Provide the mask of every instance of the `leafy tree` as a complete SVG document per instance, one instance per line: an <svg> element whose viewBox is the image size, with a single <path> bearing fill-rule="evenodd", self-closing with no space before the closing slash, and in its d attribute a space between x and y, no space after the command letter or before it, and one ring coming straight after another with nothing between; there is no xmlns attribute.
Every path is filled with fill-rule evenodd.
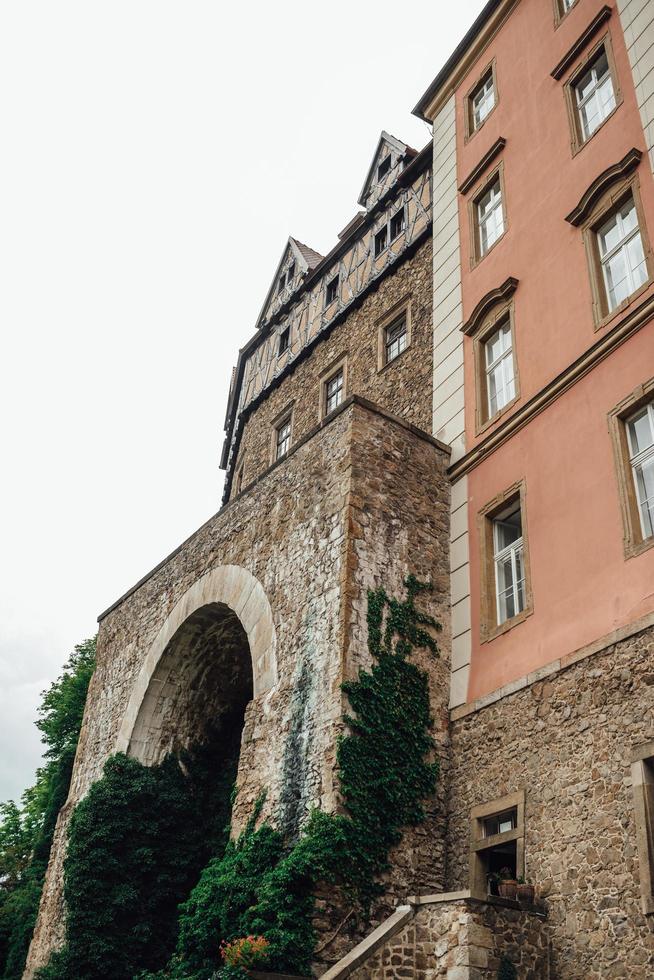
<svg viewBox="0 0 654 980"><path fill-rule="evenodd" d="M36 781L21 797L21 807L11 801L0 806L0 976L5 980L17 980L21 977L35 922L58 813L68 794L75 752L80 731L88 687L95 665L96 639L92 638L77 646L64 666L62 675L43 693L37 723L44 746L45 765L37 770Z"/></svg>

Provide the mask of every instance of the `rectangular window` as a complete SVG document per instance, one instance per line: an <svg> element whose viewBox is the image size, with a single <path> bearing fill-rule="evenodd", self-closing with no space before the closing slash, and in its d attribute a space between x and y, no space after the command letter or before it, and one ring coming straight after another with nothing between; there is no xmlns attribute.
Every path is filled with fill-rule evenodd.
<svg viewBox="0 0 654 980"><path fill-rule="evenodd" d="M602 46L590 64L573 86L582 140L587 141L616 107L616 99L606 49Z"/></svg>
<svg viewBox="0 0 654 980"><path fill-rule="evenodd" d="M391 324L385 328L385 362L389 363L397 357L406 349L407 343L407 322L406 313L402 313L400 317Z"/></svg>
<svg viewBox="0 0 654 980"><path fill-rule="evenodd" d="M405 230L405 210L403 206L391 219L390 224L390 240L393 241Z"/></svg>
<svg viewBox="0 0 654 980"><path fill-rule="evenodd" d="M634 198L631 194L623 204L613 211L596 232L600 262L608 312L612 311L641 286L649 277Z"/></svg>
<svg viewBox="0 0 654 980"><path fill-rule="evenodd" d="M386 225L375 235L374 241L375 257L379 256L385 249L387 245L388 236Z"/></svg>
<svg viewBox="0 0 654 980"><path fill-rule="evenodd" d="M480 512L481 592L481 641L485 642L506 631L524 620L533 610L530 588L525 510L525 485L521 483L504 492L492 501Z"/></svg>
<svg viewBox="0 0 654 980"><path fill-rule="evenodd" d="M289 266L287 274L287 281L290 285L295 276L295 262L292 262Z"/></svg>
<svg viewBox="0 0 654 980"><path fill-rule="evenodd" d="M493 332L484 343L485 373L488 418L491 418L515 397L516 392L511 323L508 315L498 329Z"/></svg>
<svg viewBox="0 0 654 980"><path fill-rule="evenodd" d="M287 454L291 443L291 429L292 419L289 414L284 420L277 424L275 431L275 459L279 460Z"/></svg>
<svg viewBox="0 0 654 980"><path fill-rule="evenodd" d="M280 331L279 335L278 350L278 357L282 354L289 348L290 342L290 326L289 326Z"/></svg>
<svg viewBox="0 0 654 980"><path fill-rule="evenodd" d="M389 172L390 172L392 160L390 154L379 164L377 172L377 179L380 183Z"/></svg>
<svg viewBox="0 0 654 980"><path fill-rule="evenodd" d="M278 284L278 293L282 292L285 286L286 281L286 277L284 273L279 277Z"/></svg>
<svg viewBox="0 0 654 980"><path fill-rule="evenodd" d="M491 67L486 73L470 97L470 124L471 132L476 131L482 124L495 106L495 96L494 75Z"/></svg>
<svg viewBox="0 0 654 980"><path fill-rule="evenodd" d="M471 892L474 897L483 898L489 894L498 894L498 883L501 878L517 878L524 875L525 866L524 855L524 790L473 808L471 814L470 854Z"/></svg>
<svg viewBox="0 0 654 980"><path fill-rule="evenodd" d="M325 400L324 409L324 414L327 415L336 409L341 403L343 399L344 383L344 371L341 367L337 372L327 379L324 385L324 396Z"/></svg>
<svg viewBox="0 0 654 980"><path fill-rule="evenodd" d="M507 511L497 516L493 521L495 579L496 585L497 623L500 625L523 611L525 607L525 582L521 511L519 501L510 505Z"/></svg>
<svg viewBox="0 0 654 980"><path fill-rule="evenodd" d="M501 183L499 173L490 185L475 202L477 219L479 258L484 256L503 234L505 230Z"/></svg>
<svg viewBox="0 0 654 980"><path fill-rule="evenodd" d="M328 282L326 286L326 306L328 306L337 299L339 284L339 277L337 274L333 279Z"/></svg>
<svg viewBox="0 0 654 980"><path fill-rule="evenodd" d="M626 427L629 450L629 458L643 540L654 536L654 402L649 402L626 421Z"/></svg>

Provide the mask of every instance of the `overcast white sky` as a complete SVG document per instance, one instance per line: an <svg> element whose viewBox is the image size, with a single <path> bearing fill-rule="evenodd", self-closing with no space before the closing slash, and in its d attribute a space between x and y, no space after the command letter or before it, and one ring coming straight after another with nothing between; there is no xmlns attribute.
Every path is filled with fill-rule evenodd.
<svg viewBox="0 0 654 980"><path fill-rule="evenodd" d="M0 326L2 333L0 412L2 443L0 601L0 800L18 796L32 780L41 749L34 723L39 693L56 677L74 644L96 632L96 615L218 509L223 478L218 466L229 377L239 348L249 337L289 233L324 253L357 209L356 200L382 127L420 149L431 134L409 111L483 6L482 0L463 0L447 6L436 0L334 0L327 6L298 1L228 4L212 0L57 0L3 0L0 11Z"/></svg>

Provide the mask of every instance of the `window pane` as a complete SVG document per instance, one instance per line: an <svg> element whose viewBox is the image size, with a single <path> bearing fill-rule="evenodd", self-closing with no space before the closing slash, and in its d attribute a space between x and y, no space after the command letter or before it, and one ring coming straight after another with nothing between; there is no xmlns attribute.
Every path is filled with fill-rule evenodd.
<svg viewBox="0 0 654 980"><path fill-rule="evenodd" d="M514 512L505 517L494 521L495 535L495 553L497 554L519 539L522 535L521 516L519 506Z"/></svg>
<svg viewBox="0 0 654 980"><path fill-rule="evenodd" d="M399 355L406 347L407 333L405 316L402 319L386 329L386 362L389 362Z"/></svg>
<svg viewBox="0 0 654 980"><path fill-rule="evenodd" d="M601 256L604 256L613 250L619 243L621 239L621 233L618 221L618 214L616 213L609 218L598 230L598 238Z"/></svg>
<svg viewBox="0 0 654 980"><path fill-rule="evenodd" d="M495 100L492 72L482 84L472 99L473 115L473 125L475 129L478 128L488 115L494 106Z"/></svg>
<svg viewBox="0 0 654 980"><path fill-rule="evenodd" d="M605 263L604 268L605 282L607 290L609 310L612 310L622 302L631 292L628 279L624 252L622 250L617 253Z"/></svg>
<svg viewBox="0 0 654 980"><path fill-rule="evenodd" d="M498 623L500 624L516 615L516 610L514 596L512 563L511 554L496 563L497 573L498 599Z"/></svg>
<svg viewBox="0 0 654 980"><path fill-rule="evenodd" d="M646 461L635 468L634 472L641 518L643 537L651 537L654 533L654 455Z"/></svg>
<svg viewBox="0 0 654 980"><path fill-rule="evenodd" d="M480 251L483 256L504 231L504 220L502 206L501 191L498 179L479 201L477 205L480 239Z"/></svg>
<svg viewBox="0 0 654 980"><path fill-rule="evenodd" d="M654 444L654 435L652 417L646 406L635 416L629 420L628 427L631 456L636 456Z"/></svg>
<svg viewBox="0 0 654 980"><path fill-rule="evenodd" d="M344 375L341 369L333 378L329 379L325 386L326 400L325 408L327 414L334 410L341 402L342 398Z"/></svg>
<svg viewBox="0 0 654 980"><path fill-rule="evenodd" d="M612 80L609 69L606 51L603 47L599 54L590 67L574 86L577 105L584 139L588 139L615 107L616 103Z"/></svg>
<svg viewBox="0 0 654 980"><path fill-rule="evenodd" d="M633 280L631 292L640 287L647 280L647 271L644 252L639 231L627 245L627 254L628 264L631 271Z"/></svg>

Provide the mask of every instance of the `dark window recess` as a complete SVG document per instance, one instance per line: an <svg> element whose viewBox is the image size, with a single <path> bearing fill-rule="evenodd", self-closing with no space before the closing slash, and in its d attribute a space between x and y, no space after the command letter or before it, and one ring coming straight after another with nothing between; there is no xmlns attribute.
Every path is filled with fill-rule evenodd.
<svg viewBox="0 0 654 980"><path fill-rule="evenodd" d="M326 290L326 305L328 306L336 300L338 294L339 276L337 275L332 280L327 283Z"/></svg>
<svg viewBox="0 0 654 980"><path fill-rule="evenodd" d="M379 165L377 173L377 178L380 182L389 172L391 168L391 158L389 154Z"/></svg>
<svg viewBox="0 0 654 980"><path fill-rule="evenodd" d="M283 331L280 332L279 337L278 356L285 352L288 348L290 343L290 327L286 327Z"/></svg>
<svg viewBox="0 0 654 980"><path fill-rule="evenodd" d="M287 281L290 285L295 276L295 264L294 262L289 265L287 276Z"/></svg>
<svg viewBox="0 0 654 980"><path fill-rule="evenodd" d="M486 875L488 892L495 895L499 895L498 883L500 878L517 878L517 848L516 841L509 841L483 851L479 855Z"/></svg>
<svg viewBox="0 0 654 980"><path fill-rule="evenodd" d="M385 249L387 245L387 228L385 225L375 236L374 242L375 246L375 256L380 255Z"/></svg>
<svg viewBox="0 0 654 980"><path fill-rule="evenodd" d="M404 208L402 208L391 218L390 227L390 236L392 241L398 237L405 228L405 215Z"/></svg>
<svg viewBox="0 0 654 980"><path fill-rule="evenodd" d="M285 274L283 274L279 277L278 284L278 293L281 293L285 286L286 282L286 278Z"/></svg>

